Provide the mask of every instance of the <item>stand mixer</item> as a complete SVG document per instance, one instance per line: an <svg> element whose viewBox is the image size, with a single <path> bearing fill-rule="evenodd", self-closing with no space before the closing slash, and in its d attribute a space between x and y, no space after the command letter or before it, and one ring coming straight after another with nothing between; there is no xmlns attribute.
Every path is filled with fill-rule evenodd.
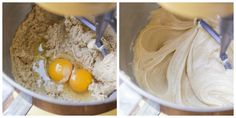
<svg viewBox="0 0 236 118"><path fill-rule="evenodd" d="M96 32L96 39L95 44L96 46L103 56L106 56L109 52L104 46L102 41L101 39L108 24L112 27L115 32L116 32L116 19L114 15L115 15L115 4L111 3L38 3L39 6L47 10L56 14L65 16L70 15L75 16L86 26L92 30ZM93 23L86 18L88 16L95 16L95 23Z"/></svg>
<svg viewBox="0 0 236 118"><path fill-rule="evenodd" d="M228 47L230 43L233 38L233 3L160 3L161 6L167 10L173 13L184 17L187 18L193 19L194 18L198 18L198 23L205 31L209 33L210 37L211 35L221 47L219 56L226 70L227 69L231 69L233 68L229 61L228 62L228 57L226 53ZM219 35L209 24L202 19L216 17L220 19L219 29L220 31Z"/></svg>
<svg viewBox="0 0 236 118"><path fill-rule="evenodd" d="M133 42L136 41L137 37L142 29L150 22L150 13L156 11L161 8L168 10L168 8L165 8L164 4L173 4L171 3L166 3L161 3L156 4L150 3L132 3L134 4L126 3L121 3L120 6L120 43L120 52L120 64L119 62L120 68L120 78L122 82L141 96L149 103L154 106L156 104L160 105L159 109L155 107L155 108L163 113L170 115L211 115L228 114L233 115L233 105L214 108L215 107L204 107L204 108L184 106L175 104L170 102L166 102L166 100L155 96L147 91L147 89L143 88L138 84L133 72L133 66L130 64L133 64L134 52L130 47L134 45ZM196 13L203 14L206 13L201 11L208 11L208 6L204 9L197 7L196 11L191 14ZM186 17L192 19L191 22L195 18L203 19L207 21L204 17L198 17L192 16L194 17ZM209 34L200 26L199 29L201 28L201 32L206 36ZM188 9L179 10L183 12L188 12ZM173 9L168 11L176 14ZM208 40L214 40L209 35ZM153 87L158 86L153 81ZM213 7L216 11L221 12L220 10ZM158 79L159 75L152 75ZM150 39L156 37L150 36ZM219 57L217 61L221 62ZM218 47L221 45L214 44ZM145 47L150 48L146 44ZM170 34L166 33L167 37ZM223 63L222 68L224 71ZM184 17L186 15L180 15ZM153 32L154 35L157 32ZM219 52L220 48L217 48ZM214 66L209 68L215 68ZM190 10L191 8L193 6L190 6ZM212 15L215 17L217 15ZM217 53L217 58L219 53ZM160 42L155 42L158 43ZM197 65L200 66L202 65ZM178 67L177 70L178 72Z"/></svg>
<svg viewBox="0 0 236 118"><path fill-rule="evenodd" d="M19 95L13 96L14 98L13 104L10 105L10 108L14 108L7 111L9 112L4 112L4 114L16 115L17 114L25 115L31 107L32 105L42 109L46 111L58 114L71 115L76 115L81 114L87 115L98 114L106 112L116 108L116 93L114 93L107 99L103 101L99 101L79 102L77 103L69 101L63 101L39 94L24 87L17 82L16 81L12 73L12 66L10 52L9 50L11 46L17 29L22 22L27 18L29 14L36 5L33 3L3 3L3 56L3 79L13 87L14 87ZM100 7L100 11L105 7L105 12L100 12L95 15L101 14L113 9L115 5L111 4L95 4L91 6L95 9L92 12L92 7L88 12L83 11L84 14L78 15L68 14L74 16L82 16L86 17L88 16L92 16L95 11L99 11L96 6L104 6ZM59 10L63 8L70 9L62 6ZM82 6L78 8L83 8ZM62 4L65 5L67 4ZM82 4L85 5L87 4Z"/></svg>

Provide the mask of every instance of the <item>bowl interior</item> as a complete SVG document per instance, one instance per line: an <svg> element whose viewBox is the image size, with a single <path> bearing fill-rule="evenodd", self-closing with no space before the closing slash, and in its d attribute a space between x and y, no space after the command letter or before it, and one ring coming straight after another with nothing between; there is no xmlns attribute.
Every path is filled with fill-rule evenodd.
<svg viewBox="0 0 236 118"><path fill-rule="evenodd" d="M62 101L38 94L25 88L19 84L15 82L14 78L12 74L11 68L10 49L11 43L12 45L12 40L17 29L21 22L22 23L23 22L27 15L32 9L32 7L36 4L30 3L3 3L3 75L5 80L13 86L18 89L29 95L42 100L53 103L65 105L74 105L72 106L79 105L92 105L99 104L108 103L116 101L116 92L115 92L107 99L103 101L99 101L85 102L72 103L67 101Z"/></svg>
<svg viewBox="0 0 236 118"><path fill-rule="evenodd" d="M134 83L135 81L132 70L133 53L132 48L133 41L135 40L138 35L140 30L148 23L148 18L150 14L150 12L160 7L155 3L122 3L120 6L120 45L119 43L120 51L120 69L127 73Z"/></svg>
<svg viewBox="0 0 236 118"><path fill-rule="evenodd" d="M150 12L156 9L160 8L160 6L156 3L121 3L120 6L120 49L119 47L120 53L120 76L121 80L125 82L127 84L137 92L143 96L159 104L170 107L171 108L179 109L189 111L205 112L220 111L233 109L233 106L218 107L200 108L184 106L181 106L161 99L149 93L144 90L136 83L135 78L133 74L132 67L133 55L133 51L132 49L134 41L137 38L138 34L142 28L146 25L149 19Z"/></svg>

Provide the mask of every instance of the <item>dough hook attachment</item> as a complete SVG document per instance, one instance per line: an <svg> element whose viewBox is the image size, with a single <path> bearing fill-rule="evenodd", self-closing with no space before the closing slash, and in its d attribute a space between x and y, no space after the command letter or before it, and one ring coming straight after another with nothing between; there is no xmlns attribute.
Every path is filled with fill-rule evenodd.
<svg viewBox="0 0 236 118"><path fill-rule="evenodd" d="M220 53L220 58L226 70L227 69L231 69L233 68L228 59L228 57L226 53L226 51L231 41L232 38L233 40L233 32L232 34L233 28L233 24L232 22L230 27L230 22L234 20L231 20L231 18L234 19L231 17L225 17L227 18L222 18L220 25L221 31L221 36L208 24L202 19L199 19L198 21L202 28L209 33L210 37L211 35L214 40L215 38L215 40L219 45L220 43L221 48Z"/></svg>
<svg viewBox="0 0 236 118"><path fill-rule="evenodd" d="M109 52L105 47L103 44L102 40L101 39L107 26L108 26L108 24L112 27L115 32L116 32L116 18L114 16L115 10L113 10L104 14L99 15L95 17L95 24L94 24L84 17L77 17L81 22L92 30L96 32L96 39L95 44L98 48L102 54L104 56L105 56L110 53Z"/></svg>

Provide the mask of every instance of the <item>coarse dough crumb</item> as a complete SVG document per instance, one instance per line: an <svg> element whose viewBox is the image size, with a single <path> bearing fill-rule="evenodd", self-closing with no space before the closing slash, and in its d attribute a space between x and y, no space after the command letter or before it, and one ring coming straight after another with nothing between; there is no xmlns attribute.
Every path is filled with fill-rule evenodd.
<svg viewBox="0 0 236 118"><path fill-rule="evenodd" d="M93 72L92 72L96 79L101 82L96 83L92 83L89 87L89 90L92 91L92 95L95 96L99 97L100 99L104 99L108 97L107 95L110 95L115 90L116 86L116 79L114 78L116 75L116 55L112 53L110 53L101 61L95 64L94 67ZM105 72L107 73L104 73Z"/></svg>
<svg viewBox="0 0 236 118"><path fill-rule="evenodd" d="M96 45L94 44L95 36L95 32L82 25L80 21L74 17L62 17L49 13L37 6L35 6L24 21L18 28L14 37L12 45L10 49L12 65L12 71L16 81L25 87L41 94L48 95L53 97L60 98L67 100L78 100L84 96L88 96L84 94L78 97L78 93L73 92L69 88L67 84L63 85L64 89L65 90L61 91L56 90L63 87L61 84L54 83L53 81L46 83L43 82L42 78L36 76L32 68L36 60L40 57L44 57L47 61L47 63L56 58L64 58L68 59L78 66L86 69L92 73L95 78L91 85L89 87L89 94L97 100L102 100L106 99L110 92L116 89L116 35L109 26L102 39L105 46L109 51L111 53L103 58L99 51L95 48L91 48L91 45ZM43 52L39 53L38 50L40 44L42 44ZM104 67L103 71L99 71L100 67ZM98 88L101 84L103 86Z"/></svg>
<svg viewBox="0 0 236 118"><path fill-rule="evenodd" d="M233 106L233 70L225 70L225 69L219 57L220 46L204 29L199 26L192 20L185 20L182 18L177 17L170 13L160 8L151 14L150 21L140 33L135 42L134 49L133 71L138 84L144 89L156 96L173 103L184 106L203 107ZM231 43L227 51L229 57L229 61L233 64L233 43ZM218 20L206 19L216 30L217 28Z"/></svg>

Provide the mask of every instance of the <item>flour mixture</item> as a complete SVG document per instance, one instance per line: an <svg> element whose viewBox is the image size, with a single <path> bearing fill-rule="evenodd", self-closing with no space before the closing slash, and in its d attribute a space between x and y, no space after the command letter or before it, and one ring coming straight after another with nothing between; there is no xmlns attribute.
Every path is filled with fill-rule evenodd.
<svg viewBox="0 0 236 118"><path fill-rule="evenodd" d="M194 20L184 20L183 18L179 18L162 9L160 9L153 12L150 18L150 21L139 34L134 46L134 58L133 62L134 64L133 71L138 84L147 91L163 99L183 106L204 107L212 107L233 105L233 70L225 70L225 69L219 57L220 45L202 28L196 24ZM230 62L233 63L233 43L231 43L227 52ZM217 24L217 20L211 20L207 19L205 20L216 29Z"/></svg>
<svg viewBox="0 0 236 118"><path fill-rule="evenodd" d="M16 81L25 87L35 92L52 97L65 100L80 101L103 100L107 98L110 93L116 89L116 43L115 34L109 26L103 38L104 44L110 53L103 58L99 51L95 46L95 33L83 25L74 17L60 17L43 10L39 7L35 6L24 21L18 28L14 38L10 49L12 65L12 71ZM57 79L61 75L55 75L54 70L50 71L49 64L53 65L55 60L59 61L67 67L74 70L70 72L66 79L64 78L59 82L53 81L48 74L50 74ZM73 79L73 72L76 76L82 73L83 75L78 77L90 78L91 79L83 82L90 85L88 86L86 92L81 92L80 91L86 89L86 86L79 86L72 81L81 82ZM71 77L70 82L65 82L68 77ZM75 71L75 67L79 71ZM80 93L74 91L74 90L79 91ZM74 88L72 91L71 86Z"/></svg>

